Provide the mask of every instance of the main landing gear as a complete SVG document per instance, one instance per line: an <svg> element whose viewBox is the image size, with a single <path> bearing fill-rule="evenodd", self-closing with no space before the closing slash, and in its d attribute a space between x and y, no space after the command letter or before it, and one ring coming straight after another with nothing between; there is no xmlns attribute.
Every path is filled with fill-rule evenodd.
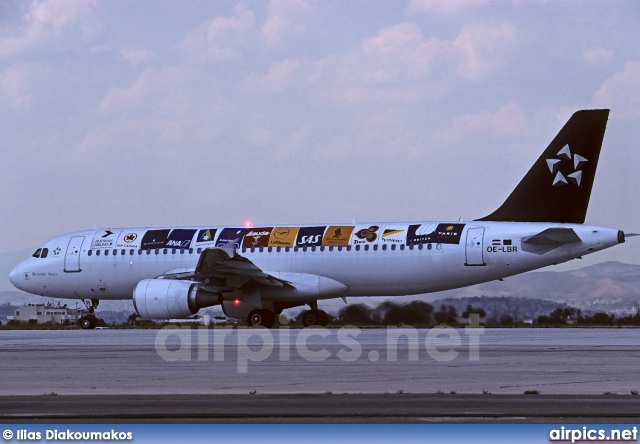
<svg viewBox="0 0 640 444"><path fill-rule="evenodd" d="M319 326L325 327L328 323L328 317L327 313L319 309L317 303L317 299L309 303L311 310L304 311L301 315L301 319L304 326L306 327L314 325Z"/></svg>
<svg viewBox="0 0 640 444"><path fill-rule="evenodd" d="M95 299L82 300L83 301L89 313L82 317L78 320L82 329L95 329L97 325L98 320L95 314L95 310L99 304L99 300Z"/></svg>
<svg viewBox="0 0 640 444"><path fill-rule="evenodd" d="M259 325L268 328L272 328L276 320L275 315L272 311L264 309L253 309L249 314L247 321L250 326Z"/></svg>

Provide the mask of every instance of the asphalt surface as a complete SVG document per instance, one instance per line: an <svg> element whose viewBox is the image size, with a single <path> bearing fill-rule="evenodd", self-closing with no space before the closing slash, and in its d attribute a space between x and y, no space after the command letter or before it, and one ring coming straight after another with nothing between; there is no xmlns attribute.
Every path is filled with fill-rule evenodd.
<svg viewBox="0 0 640 444"><path fill-rule="evenodd" d="M442 394L295 394L257 395L157 395L51 396L12 396L0 397L0 422L5 423L419 423L446 422L485 423L524 422L535 423L640 423L640 396L530 395L464 395Z"/></svg>

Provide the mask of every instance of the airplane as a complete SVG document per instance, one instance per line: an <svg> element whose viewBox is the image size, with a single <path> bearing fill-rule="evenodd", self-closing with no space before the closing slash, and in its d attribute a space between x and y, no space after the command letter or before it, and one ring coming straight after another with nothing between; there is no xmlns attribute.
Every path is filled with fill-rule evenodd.
<svg viewBox="0 0 640 444"><path fill-rule="evenodd" d="M287 308L308 305L301 317L304 326L328 324L328 314L317 307L320 300L361 296L404 296L442 291L499 279L575 259L625 242L625 233L621 230L584 224L588 205L609 113L608 109L577 111L567 122L500 207L488 216L473 220L454 220L423 222L327 223L300 225L228 226L90 229L66 234L47 241L11 271L10 279L15 288L41 296L83 300L89 313L81 319L81 328L96 328L95 309L101 300L132 299L138 317L157 320L193 317L200 309L220 305L227 317L244 320L251 326L273 327L279 314Z"/></svg>

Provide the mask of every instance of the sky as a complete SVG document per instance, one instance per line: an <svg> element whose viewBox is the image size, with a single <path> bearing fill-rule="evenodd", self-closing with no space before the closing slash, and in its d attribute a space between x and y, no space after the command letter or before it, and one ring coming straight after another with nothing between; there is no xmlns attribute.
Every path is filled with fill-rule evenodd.
<svg viewBox="0 0 640 444"><path fill-rule="evenodd" d="M636 149L640 138L640 2L459 1L279 1L268 2L39 0L30 2L3 0L0 9L0 253L24 250L64 232L100 227L295 223L362 221L405 221L479 218L492 212L500 205L575 110L610 107L611 111L586 222L640 233L640 150ZM596 254L590 261L615 260L640 264L637 241Z"/></svg>

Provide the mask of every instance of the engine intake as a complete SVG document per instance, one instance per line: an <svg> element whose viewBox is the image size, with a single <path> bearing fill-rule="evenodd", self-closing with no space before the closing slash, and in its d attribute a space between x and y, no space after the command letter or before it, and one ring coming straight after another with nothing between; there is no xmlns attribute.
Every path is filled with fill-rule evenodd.
<svg viewBox="0 0 640 444"><path fill-rule="evenodd" d="M144 318L153 319L185 318L197 313L199 309L219 304L223 301L221 295L207 292L200 290L194 282L179 280L147 279L139 282L133 292L133 304L138 314Z"/></svg>

